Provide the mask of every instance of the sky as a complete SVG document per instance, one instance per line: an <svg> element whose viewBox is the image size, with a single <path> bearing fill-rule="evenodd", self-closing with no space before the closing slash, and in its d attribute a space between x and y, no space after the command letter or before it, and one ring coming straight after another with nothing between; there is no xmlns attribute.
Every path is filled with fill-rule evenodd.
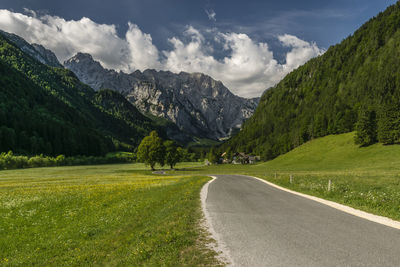
<svg viewBox="0 0 400 267"><path fill-rule="evenodd" d="M32 43L38 43L52 50L62 62L79 52L89 53L106 68L129 73L137 69L143 70L150 68L175 72L202 72L222 81L233 93L245 97L258 97L267 89L280 81L286 74L311 59L324 53L330 46L338 43L351 34L364 23L397 1L393 0L336 0L332 1L320 0L249 0L245 1L231 0L55 0L0 0L0 29L17 34Z"/></svg>

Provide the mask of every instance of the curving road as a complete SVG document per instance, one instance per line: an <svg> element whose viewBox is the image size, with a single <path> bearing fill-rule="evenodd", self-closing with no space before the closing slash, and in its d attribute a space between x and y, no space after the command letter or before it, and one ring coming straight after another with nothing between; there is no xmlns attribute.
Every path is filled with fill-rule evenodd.
<svg viewBox="0 0 400 267"><path fill-rule="evenodd" d="M216 175L217 179L208 185L208 193L205 203L209 221L219 240L223 242L234 266L372 266L400 266L400 230L389 227L366 220L343 212L311 200L278 189L250 177L235 175Z"/></svg>

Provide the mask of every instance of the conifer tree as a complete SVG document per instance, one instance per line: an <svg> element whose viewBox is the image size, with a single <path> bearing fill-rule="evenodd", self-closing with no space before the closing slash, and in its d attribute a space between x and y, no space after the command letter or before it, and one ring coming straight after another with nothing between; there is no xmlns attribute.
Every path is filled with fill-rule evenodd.
<svg viewBox="0 0 400 267"><path fill-rule="evenodd" d="M355 138L355 143L360 145L361 146L367 146L377 142L377 133L376 116L376 112L372 110L369 110L364 108L362 109L361 109L359 113L358 120L355 126L356 133Z"/></svg>
<svg viewBox="0 0 400 267"><path fill-rule="evenodd" d="M387 144L394 144L400 142L400 105L397 103L389 103L383 107L380 111L378 123L378 139L380 143Z"/></svg>

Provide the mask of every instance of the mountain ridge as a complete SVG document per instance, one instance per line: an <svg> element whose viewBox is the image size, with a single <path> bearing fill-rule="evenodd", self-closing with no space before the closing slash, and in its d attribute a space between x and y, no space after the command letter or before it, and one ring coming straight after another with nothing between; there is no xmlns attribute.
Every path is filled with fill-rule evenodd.
<svg viewBox="0 0 400 267"><path fill-rule="evenodd" d="M177 124L180 129L193 134L194 136L218 139L229 136L240 128L243 122L248 119L255 109L259 98L247 99L235 95L219 81L214 80L210 76L200 73L191 73L181 72L177 74L167 71L159 71L148 69L142 72L138 70L129 74L103 68L99 62L93 59L91 55L83 53L79 53L64 62L64 66L72 71L84 82L96 90L105 88L118 91L143 112L167 119Z"/></svg>

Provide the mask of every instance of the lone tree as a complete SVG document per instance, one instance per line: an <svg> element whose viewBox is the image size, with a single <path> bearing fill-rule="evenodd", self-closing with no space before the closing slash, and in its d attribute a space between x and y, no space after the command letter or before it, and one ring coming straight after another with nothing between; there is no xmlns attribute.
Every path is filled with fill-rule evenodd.
<svg viewBox="0 0 400 267"><path fill-rule="evenodd" d="M165 149L163 145L162 139L159 137L156 131L152 131L149 136L144 137L140 144L138 148L137 155L137 157L140 162L144 162L146 165L150 165L151 169L154 170L154 167L156 163L158 163L162 166L164 166L164 161Z"/></svg>
<svg viewBox="0 0 400 267"><path fill-rule="evenodd" d="M169 140L164 142L165 152L165 163L169 165L172 170L176 164L181 160L181 150L178 150L178 149L173 141L172 141Z"/></svg>

